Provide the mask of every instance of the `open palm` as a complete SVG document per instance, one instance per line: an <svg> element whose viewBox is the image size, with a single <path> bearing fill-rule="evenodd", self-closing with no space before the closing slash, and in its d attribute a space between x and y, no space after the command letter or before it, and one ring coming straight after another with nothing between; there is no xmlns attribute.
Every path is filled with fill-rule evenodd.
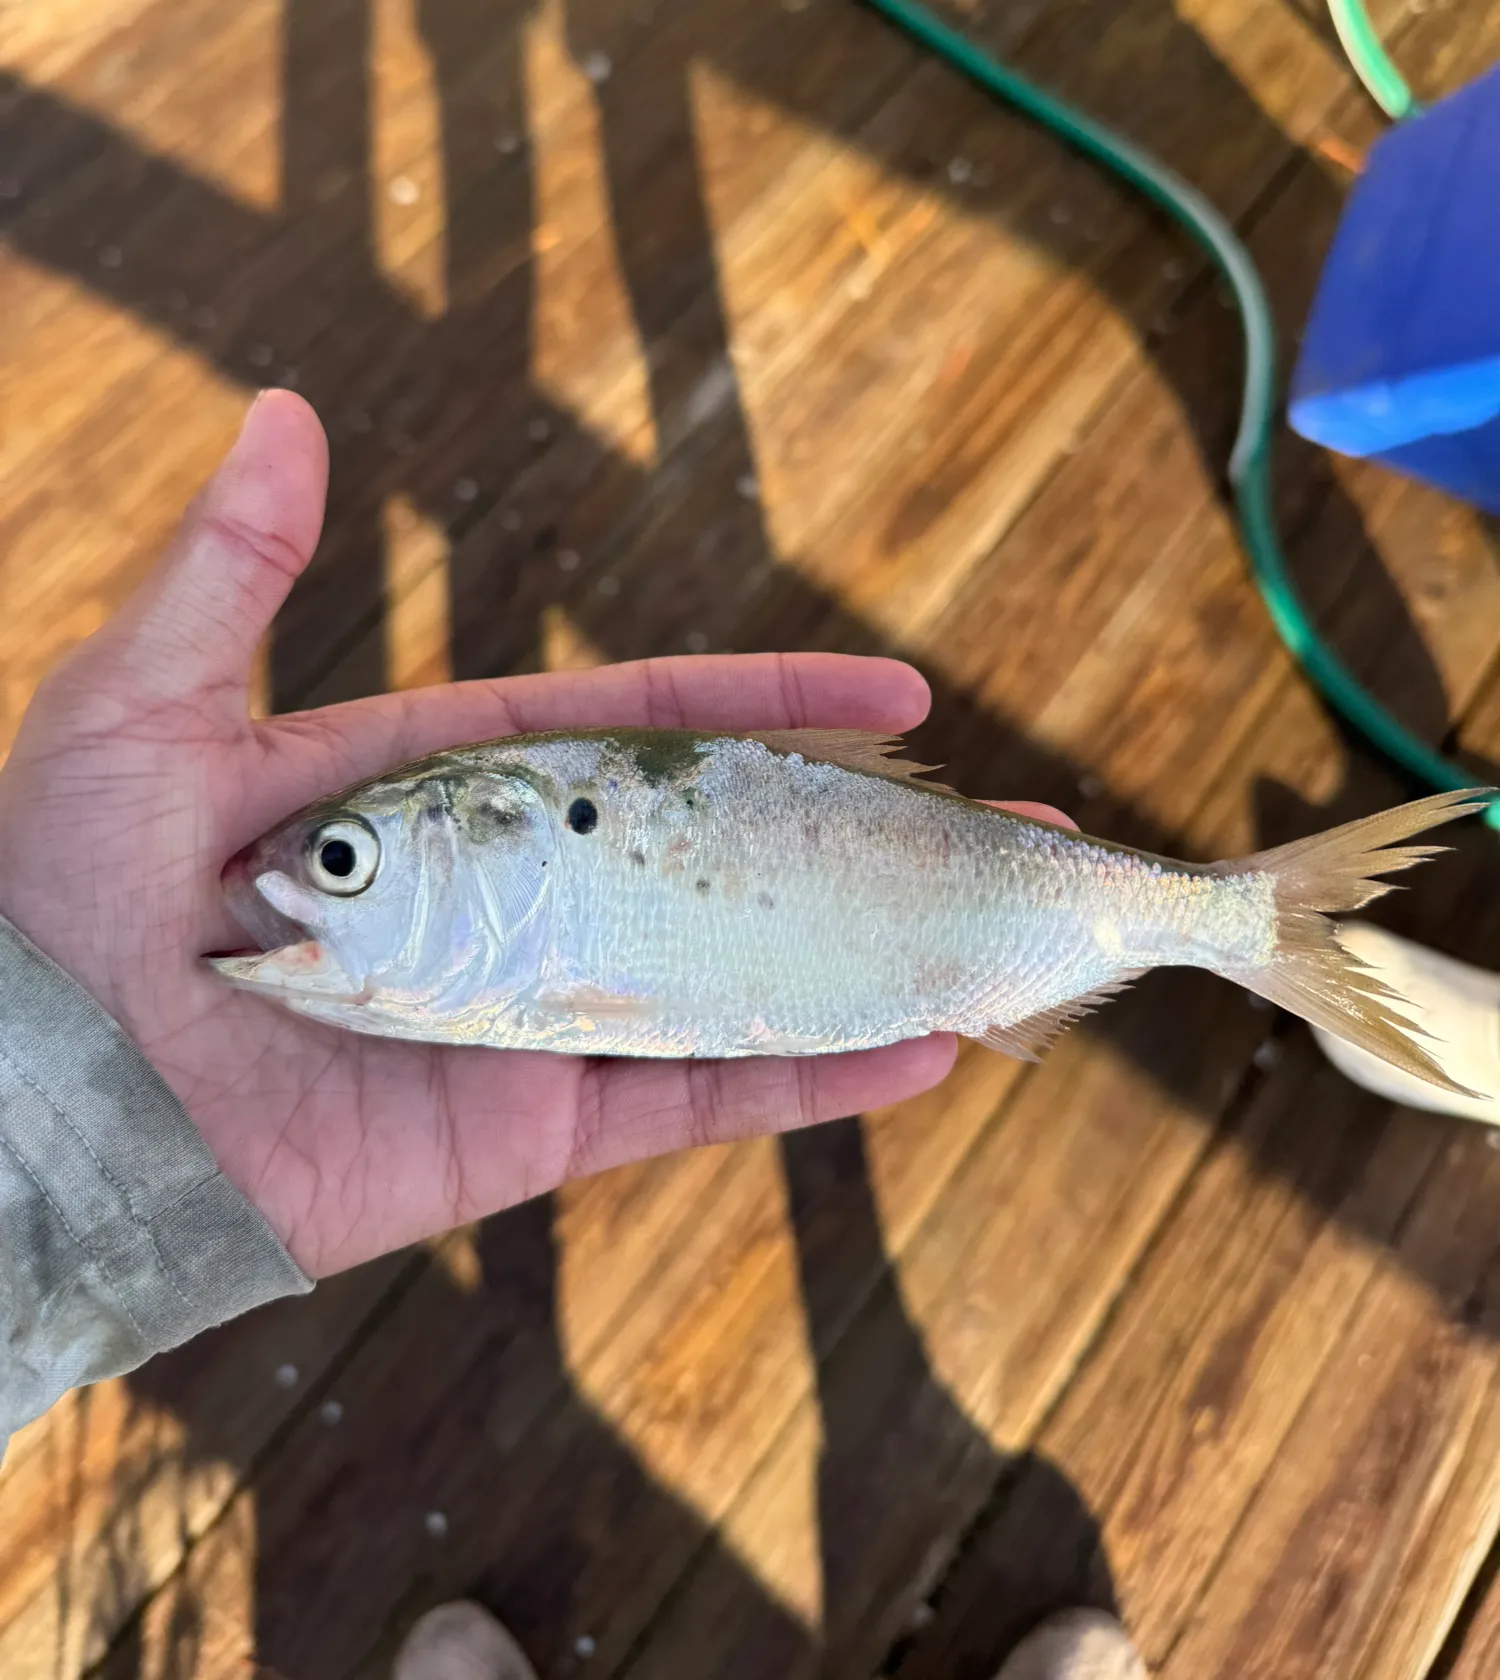
<svg viewBox="0 0 1500 1680"><path fill-rule="evenodd" d="M824 725L899 731L920 721L929 702L922 678L901 663L822 655L663 659L579 673L454 684L255 722L248 713L248 684L258 642L317 542L326 485L326 442L313 412L293 394L275 391L258 400L229 459L191 509L166 559L129 604L41 686L0 776L0 910L100 1001L138 1044L193 1117L227 1176L257 1204L305 1271L320 1276L542 1192L573 1176L676 1148L770 1132L896 1100L937 1082L951 1065L952 1041L941 1037L845 1056L727 1063L599 1063L544 1054L417 1046L337 1032L229 988L196 959L244 942L226 912L219 873L229 855L310 799L440 746L521 731L612 723L738 729Z"/></svg>

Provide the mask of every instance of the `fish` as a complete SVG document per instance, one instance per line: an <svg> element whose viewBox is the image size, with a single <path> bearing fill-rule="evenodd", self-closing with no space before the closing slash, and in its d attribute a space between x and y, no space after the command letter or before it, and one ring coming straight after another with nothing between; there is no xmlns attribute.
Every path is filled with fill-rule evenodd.
<svg viewBox="0 0 1500 1680"><path fill-rule="evenodd" d="M626 1058L801 1056L862 1049L947 1031L1033 1061L1070 1025L1157 966L1206 968L1428 1083L1456 1091L1419 1022L1339 938L1334 914L1360 908L1390 888L1375 877L1408 868L1447 848L1406 843L1430 828L1482 809L1489 789L1442 793L1238 860L1203 865L1155 856L967 798L904 757L900 739L844 729L733 733L608 728L516 736L437 752L311 805L229 860L222 875L231 912L261 948L208 957L222 979L330 1026L404 1040Z"/></svg>

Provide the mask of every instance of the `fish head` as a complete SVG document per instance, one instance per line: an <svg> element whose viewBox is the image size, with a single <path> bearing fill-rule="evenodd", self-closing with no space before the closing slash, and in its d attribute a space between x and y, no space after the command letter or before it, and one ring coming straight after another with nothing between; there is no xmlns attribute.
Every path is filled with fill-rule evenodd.
<svg viewBox="0 0 1500 1680"><path fill-rule="evenodd" d="M230 911L261 950L207 959L219 974L236 986L271 995L290 1008L338 1024L401 1036L464 1037L460 1023L512 997L535 978L545 943L549 886L556 847L555 821L544 796L524 777L459 769L375 782L299 813L236 855L222 871Z"/></svg>

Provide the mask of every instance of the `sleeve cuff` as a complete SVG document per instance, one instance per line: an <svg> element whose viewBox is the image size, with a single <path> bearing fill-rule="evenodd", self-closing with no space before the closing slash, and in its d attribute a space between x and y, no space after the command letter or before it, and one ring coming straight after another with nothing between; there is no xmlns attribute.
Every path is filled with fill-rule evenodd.
<svg viewBox="0 0 1500 1680"><path fill-rule="evenodd" d="M146 1358L267 1301L313 1288L259 1212L223 1175L189 1115L137 1047L93 998L0 916L0 1345L7 1344L18 1385L46 1405L71 1386L131 1369Z"/></svg>

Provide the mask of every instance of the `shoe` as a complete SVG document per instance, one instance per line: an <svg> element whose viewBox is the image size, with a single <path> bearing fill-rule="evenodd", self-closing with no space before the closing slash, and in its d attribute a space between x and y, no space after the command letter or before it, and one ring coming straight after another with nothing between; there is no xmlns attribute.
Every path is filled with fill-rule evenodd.
<svg viewBox="0 0 1500 1680"><path fill-rule="evenodd" d="M509 1632L490 1613L474 1602L456 1601L436 1606L414 1624L395 1659L390 1680L539 1680L535 1670Z"/></svg>
<svg viewBox="0 0 1500 1680"><path fill-rule="evenodd" d="M1113 1617L1096 1610L1070 1610L1046 1619L1015 1649L999 1671L995 1680L1149 1680L1148 1672L1120 1623Z"/></svg>
<svg viewBox="0 0 1500 1680"><path fill-rule="evenodd" d="M1401 1011L1420 1024L1431 1037L1422 1044L1453 1080L1478 1096L1470 1098L1451 1093L1393 1067L1328 1032L1314 1028L1318 1044L1331 1063L1355 1083L1381 1097L1418 1109L1500 1126L1500 975L1464 964L1363 922L1342 922L1339 929L1339 942L1409 1005Z"/></svg>

